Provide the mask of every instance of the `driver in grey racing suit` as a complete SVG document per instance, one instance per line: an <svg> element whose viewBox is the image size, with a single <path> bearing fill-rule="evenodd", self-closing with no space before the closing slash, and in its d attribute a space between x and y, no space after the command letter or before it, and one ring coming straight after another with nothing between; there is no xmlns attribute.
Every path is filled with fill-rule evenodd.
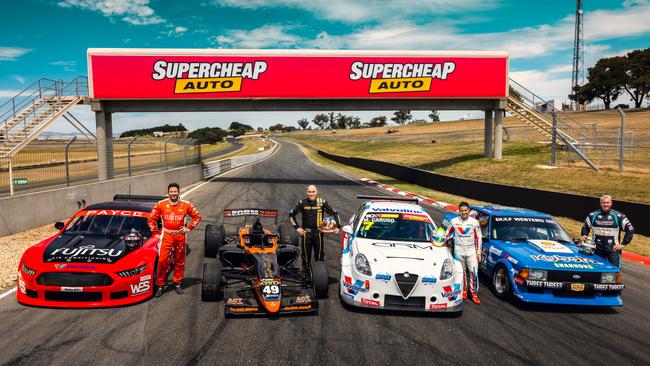
<svg viewBox="0 0 650 366"><path fill-rule="evenodd" d="M581 233L583 242L587 239L587 235L591 232L593 242L596 246L596 254L606 259L611 263L621 269L621 252L623 247L631 242L633 237L634 229L632 225L625 215L615 210L611 210L612 202L611 196L606 195L601 197L600 201L601 209L593 212L588 215L582 228ZM622 230L625 234L622 240L619 238Z"/></svg>
<svg viewBox="0 0 650 366"><path fill-rule="evenodd" d="M446 240L453 238L453 249L454 257L462 263L464 276L463 289L463 298L467 299L467 282L469 282L472 301L480 305L480 300L478 296L478 264L480 261L482 250L482 236L479 222L475 219L469 216L470 212L469 205L465 202L459 203L459 216L452 219L447 230Z"/></svg>

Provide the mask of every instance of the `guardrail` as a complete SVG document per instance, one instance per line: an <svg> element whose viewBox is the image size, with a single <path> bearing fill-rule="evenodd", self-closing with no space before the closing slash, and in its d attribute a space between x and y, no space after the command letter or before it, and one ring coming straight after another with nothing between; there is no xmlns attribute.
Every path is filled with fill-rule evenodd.
<svg viewBox="0 0 650 366"><path fill-rule="evenodd" d="M447 176L419 169L392 163L361 158L340 156L317 150L318 154L326 158L340 163L376 173L409 183L435 190L473 199L496 203L503 205L528 208L557 216L567 217L581 221L592 211L599 207L599 198L589 196L550 191L485 182ZM635 231L644 235L650 235L650 205L646 204L616 200L613 208L624 213L635 226Z"/></svg>
<svg viewBox="0 0 650 366"><path fill-rule="evenodd" d="M265 159L275 151L278 145L276 141L272 141L273 145L268 149L261 153L249 155L237 156L230 158L219 160L205 164L203 170L204 179L209 179L217 175L241 166Z"/></svg>

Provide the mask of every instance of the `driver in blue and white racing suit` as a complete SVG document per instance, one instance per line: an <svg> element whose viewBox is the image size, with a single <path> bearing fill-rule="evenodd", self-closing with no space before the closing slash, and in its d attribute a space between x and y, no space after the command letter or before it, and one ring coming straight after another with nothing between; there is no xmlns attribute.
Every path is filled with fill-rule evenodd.
<svg viewBox="0 0 650 366"><path fill-rule="evenodd" d="M631 242L634 233L634 229L632 225L625 215L615 210L611 210L612 203L612 199L610 195L605 195L600 198L600 203L601 209L590 213L587 217L581 231L581 238L583 242L587 239L587 235L591 232L593 242L596 247L596 254L606 259L611 263L621 269L621 252L623 247ZM621 242L620 235L622 231L626 233Z"/></svg>
<svg viewBox="0 0 650 366"><path fill-rule="evenodd" d="M459 210L460 216L453 218L450 223L446 235L446 240L453 239L453 249L454 257L461 262L463 269L464 276L463 291L463 299L467 299L467 282L469 282L472 301L477 304L481 304L478 295L478 264L481 260L482 246L482 236L479 222L476 219L469 216L470 212L469 204L462 201L459 205Z"/></svg>

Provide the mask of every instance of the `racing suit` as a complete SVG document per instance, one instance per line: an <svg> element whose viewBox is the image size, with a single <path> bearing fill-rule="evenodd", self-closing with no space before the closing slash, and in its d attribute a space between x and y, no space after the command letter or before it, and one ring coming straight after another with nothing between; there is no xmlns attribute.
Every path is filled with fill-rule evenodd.
<svg viewBox="0 0 650 366"><path fill-rule="evenodd" d="M621 265L621 251L614 251L613 246L620 243L626 245L630 243L633 237L634 229L632 225L625 215L614 210L604 213L600 209L589 214L586 219L581 231L581 235L586 236L591 232L593 241L596 246L596 254L601 256L620 269ZM621 231L626 232L621 243L620 236Z"/></svg>
<svg viewBox="0 0 650 366"><path fill-rule="evenodd" d="M147 222L153 235L160 234L161 238L156 282L158 286L164 286L166 281L166 277L169 270L169 261L172 250L173 250L174 267L173 282L179 286L183 278L184 272L186 248L186 235L178 231L185 225L187 215L193 219L187 227L191 230L198 224L201 219L200 213L190 202L179 199L176 203L172 203L170 199L166 199L157 203L152 210ZM159 229L157 223L159 218L162 218L162 230Z"/></svg>
<svg viewBox="0 0 650 366"><path fill-rule="evenodd" d="M297 230L300 226L306 231L301 241L301 249L303 269L307 270L311 259L311 253L313 248L315 261L324 261L324 235L319 229L322 225L324 212L328 214L334 218L337 228L341 228L339 214L331 207L327 201L321 198L312 201L308 197L299 201L298 203L289 213L291 223ZM301 226L296 220L296 216L301 211Z"/></svg>
<svg viewBox="0 0 650 366"><path fill-rule="evenodd" d="M477 258L478 254L482 253L482 235L479 222L470 216L466 221L459 216L452 219L449 225L446 235L446 240L453 238L454 245L453 248L454 258L461 262L464 276L463 293L466 293L468 274L470 279L469 283L471 293L477 296L479 287L478 278L478 262Z"/></svg>

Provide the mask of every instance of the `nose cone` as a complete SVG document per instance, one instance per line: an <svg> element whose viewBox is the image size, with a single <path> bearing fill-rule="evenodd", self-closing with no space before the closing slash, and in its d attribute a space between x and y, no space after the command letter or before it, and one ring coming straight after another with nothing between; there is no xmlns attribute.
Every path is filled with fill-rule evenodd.
<svg viewBox="0 0 650 366"><path fill-rule="evenodd" d="M279 312L281 304L281 301L267 301L269 302L264 302L264 306L266 310L270 313L275 313Z"/></svg>

